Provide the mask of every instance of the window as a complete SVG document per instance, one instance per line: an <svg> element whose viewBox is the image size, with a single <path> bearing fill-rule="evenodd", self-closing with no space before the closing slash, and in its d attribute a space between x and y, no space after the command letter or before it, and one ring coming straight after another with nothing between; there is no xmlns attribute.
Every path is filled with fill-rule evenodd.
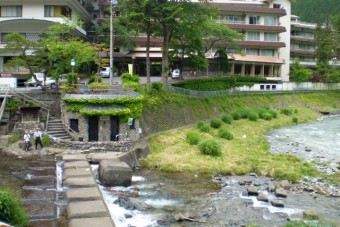
<svg viewBox="0 0 340 227"><path fill-rule="evenodd" d="M260 16L249 16L249 24L260 24Z"/></svg>
<svg viewBox="0 0 340 227"><path fill-rule="evenodd" d="M259 41L260 39L260 32L253 32L249 31L248 33L247 31L247 40L252 41Z"/></svg>
<svg viewBox="0 0 340 227"><path fill-rule="evenodd" d="M246 54L248 55L259 56L260 50L258 49L248 48L250 49L246 49Z"/></svg>
<svg viewBox="0 0 340 227"><path fill-rule="evenodd" d="M273 42L278 41L278 39L277 41L278 37L277 33L271 32L265 32L264 35L264 41L268 41Z"/></svg>
<svg viewBox="0 0 340 227"><path fill-rule="evenodd" d="M45 5L44 10L44 16L47 17L62 17L60 16L69 17L70 19L71 15L71 9L69 7L65 6L55 6Z"/></svg>
<svg viewBox="0 0 340 227"><path fill-rule="evenodd" d="M272 90L276 90L276 85L272 85Z"/></svg>
<svg viewBox="0 0 340 227"><path fill-rule="evenodd" d="M22 17L22 6L0 6L0 16L3 17Z"/></svg>
<svg viewBox="0 0 340 227"><path fill-rule="evenodd" d="M275 51L273 50L275 49L261 49L261 56L274 56Z"/></svg>
<svg viewBox="0 0 340 227"><path fill-rule="evenodd" d="M275 26L279 25L278 24L278 17L269 16L265 16L267 17L264 17L264 25Z"/></svg>
<svg viewBox="0 0 340 227"><path fill-rule="evenodd" d="M78 119L70 119L70 127L73 131L78 132L79 132L79 124Z"/></svg>
<svg viewBox="0 0 340 227"><path fill-rule="evenodd" d="M264 90L264 85L260 85L260 90Z"/></svg>
<svg viewBox="0 0 340 227"><path fill-rule="evenodd" d="M273 8L281 8L281 4L273 4Z"/></svg>

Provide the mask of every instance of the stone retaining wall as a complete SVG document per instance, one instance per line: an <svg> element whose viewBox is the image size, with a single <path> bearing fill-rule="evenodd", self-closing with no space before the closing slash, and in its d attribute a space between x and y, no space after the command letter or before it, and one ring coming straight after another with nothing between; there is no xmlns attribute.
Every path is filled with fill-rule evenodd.
<svg viewBox="0 0 340 227"><path fill-rule="evenodd" d="M75 141L59 140L55 140L54 142L53 140L51 146L58 148L65 148L69 149L82 150L82 154L95 153L116 152L126 152L131 151L132 147L132 142L129 140L120 141L116 142L85 142Z"/></svg>

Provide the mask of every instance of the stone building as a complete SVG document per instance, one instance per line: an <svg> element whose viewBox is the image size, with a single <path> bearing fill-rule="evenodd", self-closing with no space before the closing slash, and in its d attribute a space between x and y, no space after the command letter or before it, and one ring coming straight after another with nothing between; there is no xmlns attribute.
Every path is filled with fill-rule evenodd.
<svg viewBox="0 0 340 227"><path fill-rule="evenodd" d="M140 132L139 119L142 113L142 104L143 96L138 93L130 92L127 94L112 94L108 93L102 94L67 94L62 98L63 102L61 107L62 115L62 121L75 141L119 141L127 139L134 141L138 140Z"/></svg>

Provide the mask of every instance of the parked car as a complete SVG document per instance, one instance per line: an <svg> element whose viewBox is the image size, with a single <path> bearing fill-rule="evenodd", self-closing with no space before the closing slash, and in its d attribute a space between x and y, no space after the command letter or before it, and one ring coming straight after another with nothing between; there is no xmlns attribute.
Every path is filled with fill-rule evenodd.
<svg viewBox="0 0 340 227"><path fill-rule="evenodd" d="M171 73L171 78L175 79L176 78L180 78L180 70L178 69L174 69Z"/></svg>
<svg viewBox="0 0 340 227"><path fill-rule="evenodd" d="M45 82L44 79L44 73L34 73L39 81L45 86L51 88L51 89L56 87L56 82L53 78L47 77L46 78ZM34 87L38 86L38 84L33 77L32 77L24 83L26 87Z"/></svg>
<svg viewBox="0 0 340 227"><path fill-rule="evenodd" d="M100 70L100 75L104 78L109 78L110 76L110 67L102 67Z"/></svg>

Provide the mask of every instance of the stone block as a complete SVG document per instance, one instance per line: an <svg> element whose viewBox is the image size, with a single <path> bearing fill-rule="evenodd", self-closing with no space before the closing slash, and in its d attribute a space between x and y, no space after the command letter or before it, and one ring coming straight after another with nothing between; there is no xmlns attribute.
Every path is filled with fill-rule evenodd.
<svg viewBox="0 0 340 227"><path fill-rule="evenodd" d="M68 226L71 227L78 227L93 226L110 227L114 227L114 225L109 217L103 217L99 218L89 218L73 219L69 221Z"/></svg>
<svg viewBox="0 0 340 227"><path fill-rule="evenodd" d="M132 176L133 172L131 168L124 162L108 160L104 160L100 162L99 167L99 179L104 185L111 186L130 186L131 184Z"/></svg>
<svg viewBox="0 0 340 227"><path fill-rule="evenodd" d="M101 195L97 187L88 187L84 188L75 188L67 190L66 195L67 199L72 200L99 200L101 199Z"/></svg>
<svg viewBox="0 0 340 227"><path fill-rule="evenodd" d="M271 202L272 206L279 207L284 207L284 202L281 200L272 200Z"/></svg>
<svg viewBox="0 0 340 227"><path fill-rule="evenodd" d="M102 161L103 160L110 160L119 161L118 156L119 152L108 152L106 153L98 153L90 154L89 157L91 161L91 162L98 163Z"/></svg>
<svg viewBox="0 0 340 227"><path fill-rule="evenodd" d="M70 177L85 177L92 176L92 172L91 172L90 168L78 168L76 169L65 169L64 171L63 178L66 179Z"/></svg>
<svg viewBox="0 0 340 227"><path fill-rule="evenodd" d="M65 186L76 187L93 186L98 185L92 176L89 177L70 177L66 179L63 183Z"/></svg>
<svg viewBox="0 0 340 227"><path fill-rule="evenodd" d="M259 201L266 202L270 201L268 199L268 196L263 194L259 194L257 197L258 202Z"/></svg>
<svg viewBox="0 0 340 227"><path fill-rule="evenodd" d="M89 167L89 162L85 161L69 161L71 162L66 162L64 165L64 169L75 168L84 168Z"/></svg>
<svg viewBox="0 0 340 227"><path fill-rule="evenodd" d="M253 196L251 195L256 196L260 193L258 193L258 188L253 186L251 186L247 188L248 197L249 196Z"/></svg>
<svg viewBox="0 0 340 227"><path fill-rule="evenodd" d="M283 189L279 188L280 189L276 189L275 194L277 197L282 197L286 198L287 196L287 191Z"/></svg>
<svg viewBox="0 0 340 227"><path fill-rule="evenodd" d="M87 161L87 159L86 155L82 154L77 154L73 155L63 155L62 159L65 161Z"/></svg>
<svg viewBox="0 0 340 227"><path fill-rule="evenodd" d="M69 203L68 207L67 208L67 217L71 219L73 218L100 217L108 217L108 215L109 215L104 203L100 200L95 200L97 201L91 201L73 202Z"/></svg>

